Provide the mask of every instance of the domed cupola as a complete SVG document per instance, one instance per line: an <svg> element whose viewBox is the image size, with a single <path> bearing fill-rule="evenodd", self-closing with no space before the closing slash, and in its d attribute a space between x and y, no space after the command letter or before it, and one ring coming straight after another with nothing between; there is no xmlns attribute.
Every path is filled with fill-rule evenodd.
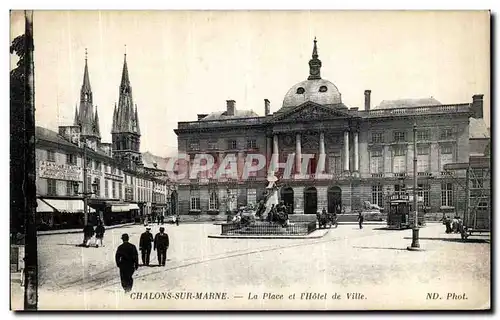
<svg viewBox="0 0 500 320"><path fill-rule="evenodd" d="M300 105L308 101L323 105L337 105L342 103L341 95L337 87L330 81L321 78L321 68L322 64L318 57L317 42L315 37L313 47L312 58L309 62L309 76L307 80L298 83L291 87L291 88L284 97L282 108L277 112L283 112L290 108Z"/></svg>

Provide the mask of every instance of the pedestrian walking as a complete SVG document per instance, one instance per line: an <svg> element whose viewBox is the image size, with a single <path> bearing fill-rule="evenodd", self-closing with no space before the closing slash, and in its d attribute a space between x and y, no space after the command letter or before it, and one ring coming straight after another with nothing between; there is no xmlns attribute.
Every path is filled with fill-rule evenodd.
<svg viewBox="0 0 500 320"><path fill-rule="evenodd" d="M133 274L138 268L138 252L136 246L130 243L129 242L129 234L123 234L121 238L123 242L117 249L115 256L116 264L120 271L120 277L122 286L126 293L131 291L133 286Z"/></svg>
<svg viewBox="0 0 500 320"><path fill-rule="evenodd" d="M154 241L153 236L150 232L151 228L147 227L145 232L141 234L139 245L139 250L141 251L141 255L142 261L144 266L149 266L151 250L152 248L152 242Z"/></svg>
<svg viewBox="0 0 500 320"><path fill-rule="evenodd" d="M159 266L165 266L166 262L166 258L167 250L169 246L169 239L168 234L164 232L165 228L164 227L160 227L159 231L156 235L154 239L154 248L157 252L158 262Z"/></svg>
<svg viewBox="0 0 500 320"><path fill-rule="evenodd" d="M105 229L102 222L98 222L98 224L96 227L95 231L96 243L95 242L97 249L99 246L103 246L103 239L105 231Z"/></svg>
<svg viewBox="0 0 500 320"><path fill-rule="evenodd" d="M445 233L446 232L448 234L452 232L451 223L451 219L447 216L445 216L443 220L443 224L445 225L446 229Z"/></svg>
<svg viewBox="0 0 500 320"><path fill-rule="evenodd" d="M360 211L358 217L359 229L362 229L363 227L364 218L361 212Z"/></svg>
<svg viewBox="0 0 500 320"><path fill-rule="evenodd" d="M83 243L83 247L84 246L88 247L91 243L92 238L94 235L94 229L92 225L88 224L83 228L84 238Z"/></svg>
<svg viewBox="0 0 500 320"><path fill-rule="evenodd" d="M157 217L157 225L160 225L161 221L161 216L159 215L157 215L156 219Z"/></svg>
<svg viewBox="0 0 500 320"><path fill-rule="evenodd" d="M164 223L165 216L162 214L160 216L161 225L165 224Z"/></svg>
<svg viewBox="0 0 500 320"><path fill-rule="evenodd" d="M175 216L175 220L176 226L179 226L179 221L180 217L179 216Z"/></svg>

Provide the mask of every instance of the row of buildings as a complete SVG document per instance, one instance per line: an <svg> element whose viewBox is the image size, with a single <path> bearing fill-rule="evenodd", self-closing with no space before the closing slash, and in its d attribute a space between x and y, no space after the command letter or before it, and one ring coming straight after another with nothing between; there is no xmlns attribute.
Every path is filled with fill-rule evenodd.
<svg viewBox="0 0 500 320"><path fill-rule="evenodd" d="M137 106L133 104L132 89L125 55L119 93L119 101L113 112L112 143L105 143L101 141L98 110L94 106L87 61L86 57L79 107L75 110L74 123L70 126L60 126L58 132L40 127L36 128L36 167L37 212L38 224L41 229L79 227L84 224L84 198L88 201L89 223L95 224L99 217L107 225L133 221L150 214L176 214L176 192L169 180L162 159L149 153L141 154L140 149L141 134Z"/></svg>
<svg viewBox="0 0 500 320"><path fill-rule="evenodd" d="M372 107L370 89L364 92L364 108L346 106L342 101L342 96L335 84L321 77L321 62L315 40L307 79L292 86L283 98L282 107L272 114L270 110L270 103L266 98L263 105L264 117L251 110L239 110L233 100L228 100L225 110L199 115L197 121L179 122L176 130L179 153L188 154L192 163L198 153L208 153L215 158L214 170L177 181L179 211L188 214L220 214L226 211L226 199L234 198L237 206L255 204L262 196L266 186L269 166L273 164L272 157L277 157L282 164L290 157L295 158L291 176L280 174L282 185L280 199L293 208L294 214L314 214L324 208L331 212L349 212L361 209L365 200L385 208L390 195L406 193L413 184L413 125L416 124L418 188L423 208L426 212L455 212L463 209L460 199L464 197L464 189L454 182L457 177L444 169L445 164L457 162L467 163L471 154L483 153L489 141L489 134L483 120L483 94L475 94L470 102L442 104L434 98L382 101L378 106ZM260 154L266 157L266 166L250 177L242 177L241 164L249 154ZM213 174L218 166L227 164L223 160L229 154L235 155L238 163L238 177L217 177ZM306 168L298 164L303 154L313 155ZM320 178L319 173L329 173L330 179ZM324 158L324 167L317 167Z"/></svg>

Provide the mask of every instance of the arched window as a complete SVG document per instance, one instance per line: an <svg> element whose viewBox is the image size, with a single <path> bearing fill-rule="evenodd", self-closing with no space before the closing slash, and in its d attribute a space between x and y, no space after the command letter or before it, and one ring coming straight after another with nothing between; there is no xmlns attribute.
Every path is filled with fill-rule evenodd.
<svg viewBox="0 0 500 320"><path fill-rule="evenodd" d="M299 87L299 89L298 87L296 93L299 94L304 94L305 90L303 87Z"/></svg>

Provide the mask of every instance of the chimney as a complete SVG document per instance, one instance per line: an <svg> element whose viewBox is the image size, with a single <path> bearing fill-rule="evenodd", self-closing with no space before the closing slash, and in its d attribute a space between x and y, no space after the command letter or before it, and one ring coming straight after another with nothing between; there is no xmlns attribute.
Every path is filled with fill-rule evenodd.
<svg viewBox="0 0 500 320"><path fill-rule="evenodd" d="M207 116L209 114L197 114L197 120L199 121Z"/></svg>
<svg viewBox="0 0 500 320"><path fill-rule="evenodd" d="M265 107L265 116L269 115L270 113L270 101L268 99L264 99Z"/></svg>
<svg viewBox="0 0 500 320"><path fill-rule="evenodd" d="M474 94L472 98L473 100L471 110L473 114L473 117L477 119L482 119L483 117L483 94Z"/></svg>
<svg viewBox="0 0 500 320"><path fill-rule="evenodd" d="M365 111L369 111L371 107L371 90L365 90L364 93L365 101L364 105Z"/></svg>
<svg viewBox="0 0 500 320"><path fill-rule="evenodd" d="M234 116L235 114L235 101L233 100L227 100L227 108L226 115L229 116Z"/></svg>

